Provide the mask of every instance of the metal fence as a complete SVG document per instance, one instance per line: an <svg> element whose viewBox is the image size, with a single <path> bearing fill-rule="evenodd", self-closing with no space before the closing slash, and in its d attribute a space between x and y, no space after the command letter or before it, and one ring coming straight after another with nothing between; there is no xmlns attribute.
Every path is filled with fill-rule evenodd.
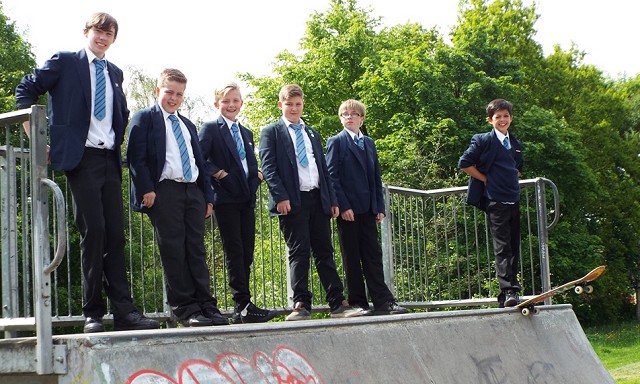
<svg viewBox="0 0 640 384"><path fill-rule="evenodd" d="M63 174L46 173L46 120L44 107L34 107L30 110L0 115L0 126L5 129L4 142L0 142L0 223L2 239L1 285L2 313L0 327L6 337L15 337L18 331L33 331L40 305L44 301L50 311L53 328L63 333L62 327L83 324L79 236L73 222L72 209L60 204L60 199L72 208L72 198ZM400 303L411 308L430 308L487 305L495 304L498 291L491 238L484 213L465 204L466 187L426 191L386 186L387 215L381 227L386 281ZM525 295L532 295L549 288L547 231L558 219L558 200L556 186L549 180L540 178L522 181L521 225L522 229L520 276ZM152 227L147 217L129 209L129 180L126 168L123 174L123 195L125 206L129 283L135 302L147 315L163 320L170 320L171 314L165 299L162 269ZM256 213L256 246L250 285L255 304L287 312L291 306L287 277L286 248L276 219L269 216L266 208L268 191L264 182L259 191ZM210 218L207 222L206 243L213 293L218 297L220 309L229 314L233 307L219 235L214 220ZM314 296L314 306L326 310L323 290L313 270L310 286ZM30 118L34 131L30 145L19 124ZM341 254L334 223L333 240L338 268L342 272ZM65 251L67 258L50 261L50 255ZM39 272L50 263L55 271ZM41 223L44 228L39 230L35 223ZM553 208L547 211L547 200ZM55 192L46 194L48 188Z"/></svg>

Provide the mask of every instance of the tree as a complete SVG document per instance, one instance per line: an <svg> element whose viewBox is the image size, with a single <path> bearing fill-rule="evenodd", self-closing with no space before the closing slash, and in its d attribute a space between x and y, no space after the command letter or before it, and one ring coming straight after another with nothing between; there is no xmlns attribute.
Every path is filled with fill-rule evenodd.
<svg viewBox="0 0 640 384"><path fill-rule="evenodd" d="M23 76L33 70L36 65L35 57L31 51L32 47L17 30L15 23L10 21L4 13L0 2L0 40L3 42L0 45L0 113L8 112L15 110L15 89Z"/></svg>

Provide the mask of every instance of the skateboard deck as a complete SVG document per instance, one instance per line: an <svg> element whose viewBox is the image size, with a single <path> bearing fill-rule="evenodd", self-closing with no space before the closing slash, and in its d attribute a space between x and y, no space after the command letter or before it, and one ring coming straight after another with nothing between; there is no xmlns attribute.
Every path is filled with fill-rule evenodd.
<svg viewBox="0 0 640 384"><path fill-rule="evenodd" d="M524 316L528 316L538 311L534 307L534 305L554 296L555 295L575 287L576 293L580 294L585 293L589 294L594 290L588 283L597 279L605 270L606 266L599 266L580 278L559 286L523 301L516 305L515 308L521 311Z"/></svg>

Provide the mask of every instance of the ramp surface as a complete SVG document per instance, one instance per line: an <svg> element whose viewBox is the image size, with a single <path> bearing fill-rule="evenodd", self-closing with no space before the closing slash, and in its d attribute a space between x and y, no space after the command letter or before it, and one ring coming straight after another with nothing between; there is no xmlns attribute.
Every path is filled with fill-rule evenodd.
<svg viewBox="0 0 640 384"><path fill-rule="evenodd" d="M55 342L68 344L67 360L68 374L44 378L29 374L30 359L25 359L31 340L24 339L12 352L23 361L11 363L13 371L20 370L27 375L0 375L0 383L122 383L137 384L256 383L472 383L488 384L509 383L615 383L595 354L569 305L546 306L538 315L527 317L512 309L482 309L345 319L312 320L293 323L274 323L193 329L174 329L154 331L105 333L97 336L78 335L58 336ZM10 360L7 347L9 340L0 342L0 362Z"/></svg>

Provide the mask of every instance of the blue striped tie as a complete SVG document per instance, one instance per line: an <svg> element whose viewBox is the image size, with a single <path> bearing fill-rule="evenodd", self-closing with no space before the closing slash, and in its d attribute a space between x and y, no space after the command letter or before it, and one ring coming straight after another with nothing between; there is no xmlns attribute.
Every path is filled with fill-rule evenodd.
<svg viewBox="0 0 640 384"><path fill-rule="evenodd" d="M98 120L102 120L105 116L106 109L105 92L106 87L105 80L104 72L105 64L105 60L101 60L96 58L94 61L96 76L95 92L94 101L94 115Z"/></svg>
<svg viewBox="0 0 640 384"><path fill-rule="evenodd" d="M360 150L364 150L364 141L363 137L354 137L354 142L356 143Z"/></svg>
<svg viewBox="0 0 640 384"><path fill-rule="evenodd" d="M189 155L184 137L177 117L173 114L168 116L172 123L172 130L177 142L180 153L181 160L182 166L183 174L185 181L190 182L192 176Z"/></svg>
<svg viewBox="0 0 640 384"><path fill-rule="evenodd" d="M299 163L302 167L306 168L308 165L308 159L306 153L306 149L302 132L302 124L291 124L290 127L295 131L296 137L296 151Z"/></svg>
<svg viewBox="0 0 640 384"><path fill-rule="evenodd" d="M243 160L246 158L246 154L243 143L242 138L240 137L238 124L234 123L233 123L231 127L232 133L240 159Z"/></svg>
<svg viewBox="0 0 640 384"><path fill-rule="evenodd" d="M503 141L503 145L505 149L510 150L511 148L510 142L508 137L505 137Z"/></svg>

